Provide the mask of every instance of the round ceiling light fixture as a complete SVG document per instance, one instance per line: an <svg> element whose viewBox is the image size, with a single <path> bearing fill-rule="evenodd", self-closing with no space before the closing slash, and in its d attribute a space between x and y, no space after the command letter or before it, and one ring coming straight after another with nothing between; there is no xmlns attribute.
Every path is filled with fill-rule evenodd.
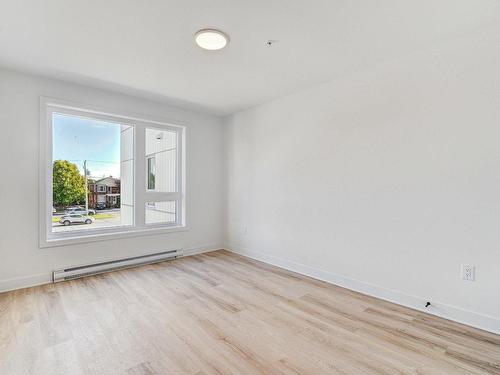
<svg viewBox="0 0 500 375"><path fill-rule="evenodd" d="M195 41L197 45L201 48L212 51L223 49L229 43L229 38L226 34L221 31L214 29L203 29L196 32L195 37Z"/></svg>

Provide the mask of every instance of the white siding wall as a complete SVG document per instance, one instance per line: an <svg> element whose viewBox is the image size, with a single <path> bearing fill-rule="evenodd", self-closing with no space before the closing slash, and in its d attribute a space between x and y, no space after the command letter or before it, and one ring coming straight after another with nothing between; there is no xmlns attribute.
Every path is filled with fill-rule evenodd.
<svg viewBox="0 0 500 375"><path fill-rule="evenodd" d="M177 141L177 134L173 132L147 128L146 131L146 156L155 156L156 168L155 191L160 192L176 192L176 159L177 151L176 147Z"/></svg>

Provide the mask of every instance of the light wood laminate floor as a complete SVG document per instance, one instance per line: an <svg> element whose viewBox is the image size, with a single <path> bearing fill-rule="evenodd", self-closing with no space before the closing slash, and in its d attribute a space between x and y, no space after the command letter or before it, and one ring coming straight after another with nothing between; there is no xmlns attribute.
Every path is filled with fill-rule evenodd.
<svg viewBox="0 0 500 375"><path fill-rule="evenodd" d="M223 251L219 251L163 263L63 283L47 285L0 294L0 375L40 374L57 375L100 374L315 374L500 374L500 336L471 328L360 294Z"/></svg>

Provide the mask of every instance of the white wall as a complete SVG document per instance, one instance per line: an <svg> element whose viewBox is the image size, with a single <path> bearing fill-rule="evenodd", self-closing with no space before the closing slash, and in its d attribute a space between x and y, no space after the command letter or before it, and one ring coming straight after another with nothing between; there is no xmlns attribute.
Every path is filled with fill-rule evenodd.
<svg viewBox="0 0 500 375"><path fill-rule="evenodd" d="M450 40L384 65L240 112L227 118L228 166L227 245L230 249L276 264L420 309L427 300L432 302L431 312L500 333L500 48L500 28L496 26L456 40ZM475 264L477 273L475 283L460 280L461 263Z"/></svg>
<svg viewBox="0 0 500 375"><path fill-rule="evenodd" d="M223 209L222 122L218 118L136 98L53 80L45 79L0 69L0 239L0 291L51 280L51 271L61 267L176 248L184 248L186 253L203 250L220 248L223 234L222 222ZM119 111L180 121L187 126L187 215L188 231L160 235L139 237L43 249L38 249L38 160L39 138L39 96L48 96Z"/></svg>

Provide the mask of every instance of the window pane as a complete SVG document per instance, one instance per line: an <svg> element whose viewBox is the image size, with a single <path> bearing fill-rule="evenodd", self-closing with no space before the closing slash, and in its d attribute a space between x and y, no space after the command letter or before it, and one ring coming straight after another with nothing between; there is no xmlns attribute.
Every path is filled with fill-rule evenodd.
<svg viewBox="0 0 500 375"><path fill-rule="evenodd" d="M53 136L52 185L53 195L52 232L80 231L133 224L133 126L66 114L54 113L52 118ZM122 203L127 205L127 215L122 217Z"/></svg>
<svg viewBox="0 0 500 375"><path fill-rule="evenodd" d="M148 186L148 190L155 190L155 186L156 168L155 158L156 157L152 156L147 158L147 162Z"/></svg>
<svg viewBox="0 0 500 375"><path fill-rule="evenodd" d="M145 206L145 224L158 224L175 223L177 218L176 209L176 201L165 201L163 202L147 202Z"/></svg>
<svg viewBox="0 0 500 375"><path fill-rule="evenodd" d="M146 128L146 146L146 156L148 159L148 172L149 172L149 158L154 157L154 190L158 192L177 192L177 183L176 179L177 171L177 133L173 131ZM150 179L152 175L149 173L147 175L147 185L149 189L151 181Z"/></svg>

